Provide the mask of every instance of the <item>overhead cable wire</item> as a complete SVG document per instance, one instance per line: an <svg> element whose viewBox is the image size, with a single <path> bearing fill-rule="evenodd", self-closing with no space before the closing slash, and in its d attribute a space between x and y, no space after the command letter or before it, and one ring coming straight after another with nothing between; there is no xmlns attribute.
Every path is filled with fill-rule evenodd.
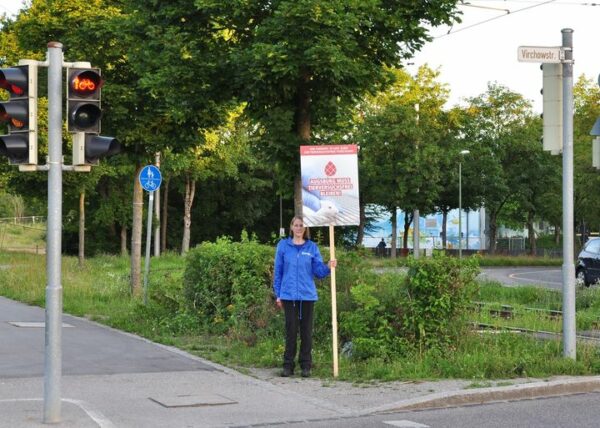
<svg viewBox="0 0 600 428"><path fill-rule="evenodd" d="M432 38L436 39L440 38L466 30L489 22L495 20L520 12L549 4L554 2L557 0L548 0L541 2L512 11L504 9L500 9L506 11L506 13L463 27L453 31L453 27L450 28L447 33L439 36L435 36ZM462 3L463 6L473 6L469 3Z"/></svg>

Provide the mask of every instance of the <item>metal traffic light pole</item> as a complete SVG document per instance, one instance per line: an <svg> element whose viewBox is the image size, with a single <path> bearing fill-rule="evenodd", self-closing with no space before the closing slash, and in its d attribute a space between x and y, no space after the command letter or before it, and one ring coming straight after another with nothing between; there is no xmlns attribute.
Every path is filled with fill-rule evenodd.
<svg viewBox="0 0 600 428"><path fill-rule="evenodd" d="M563 143L563 176L562 180L563 188L562 208L563 212L563 263L562 267L563 285L563 356L576 360L575 289L574 242L573 164L573 36L573 29L561 29L562 37L562 47L565 52L565 58L563 62L563 133L562 137Z"/></svg>
<svg viewBox="0 0 600 428"><path fill-rule="evenodd" d="M26 59L18 61L20 66L0 69L0 88L9 91L10 101L0 103L1 121L9 121L9 135L0 135L0 156L7 156L11 164L19 165L19 171L48 171L47 256L47 282L45 298L44 413L43 417L44 423L59 423L61 418L62 332L62 296L61 273L62 222L62 171L89 172L92 165L98 164L99 159L119 153L120 145L114 137L100 136L100 88L103 82L98 69L92 69L89 62L64 62L63 57L63 46L59 41L48 42L47 58L45 62ZM48 66L48 156L46 165L38 165L37 152L37 66ZM68 68L67 107L68 129L73 135L73 165L63 165L62 142L63 117L62 112L62 67ZM73 66L83 68L73 70Z"/></svg>
<svg viewBox="0 0 600 428"><path fill-rule="evenodd" d="M62 330L62 296L61 273L62 217L62 85L63 45L58 42L49 42L48 47L48 206L47 229L47 273L45 331L44 405L44 423L59 423L61 418L61 396L62 354L61 350Z"/></svg>

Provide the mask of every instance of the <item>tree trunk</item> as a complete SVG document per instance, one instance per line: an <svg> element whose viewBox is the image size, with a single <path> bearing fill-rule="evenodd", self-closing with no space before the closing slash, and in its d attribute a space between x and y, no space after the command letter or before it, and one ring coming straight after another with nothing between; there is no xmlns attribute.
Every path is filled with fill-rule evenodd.
<svg viewBox="0 0 600 428"><path fill-rule="evenodd" d="M310 107L311 103L310 90L310 74L304 70L298 83L296 97L295 123L294 123L296 132L303 144L309 144L311 137L311 128ZM302 215L302 184L300 175L296 175L294 185L294 206L296 215Z"/></svg>
<svg viewBox="0 0 600 428"><path fill-rule="evenodd" d="M534 216L532 211L529 211L527 225L528 223L528 230L530 246L530 255L535 256L537 252L536 240L535 231L533 223L533 220Z"/></svg>
<svg viewBox="0 0 600 428"><path fill-rule="evenodd" d="M136 169L134 182L133 201L132 234L131 239L131 285L131 291L134 296L138 296L141 295L141 263L142 241L143 200L143 190L137 176L141 173L142 166L137 164Z"/></svg>
<svg viewBox="0 0 600 428"><path fill-rule="evenodd" d="M127 248L127 230L126 225L121 225L120 239L121 243L121 256L125 257L128 253Z"/></svg>
<svg viewBox="0 0 600 428"><path fill-rule="evenodd" d="M191 179L188 174L186 177L185 188L184 211L184 223L181 254L185 254L189 251L190 243L191 217L191 210L194 199L195 191L196 181Z"/></svg>
<svg viewBox="0 0 600 428"><path fill-rule="evenodd" d="M162 203L161 226L161 253L165 253L167 246L167 231L168 209L168 196L169 190L170 176L169 178L165 178L165 182L164 182L162 195L163 199Z"/></svg>
<svg viewBox="0 0 600 428"><path fill-rule="evenodd" d="M79 233L78 256L78 264L80 268L84 266L85 252L85 192L81 190L79 197Z"/></svg>
<svg viewBox="0 0 600 428"><path fill-rule="evenodd" d="M496 224L497 217L496 213L491 213L489 219L490 219L489 226L489 253L490 255L494 255L496 251L496 240L497 226L497 222Z"/></svg>
<svg viewBox="0 0 600 428"><path fill-rule="evenodd" d="M394 208L392 211L391 221L392 227L391 248L391 255L390 253L391 258L396 258L397 256L397 210Z"/></svg>
<svg viewBox="0 0 600 428"><path fill-rule="evenodd" d="M363 203L360 203L359 208L359 218L360 218L357 235L356 242L356 246L360 246L363 244L364 236L364 229L366 221L366 217L365 206Z"/></svg>
<svg viewBox="0 0 600 428"><path fill-rule="evenodd" d="M302 184L301 177L299 174L294 177L294 210L295 216L302 216L303 212L302 191Z"/></svg>
<svg viewBox="0 0 600 428"><path fill-rule="evenodd" d="M447 223L448 211L449 210L446 209L442 210L442 247L445 251L447 248Z"/></svg>
<svg viewBox="0 0 600 428"><path fill-rule="evenodd" d="M557 246L561 244L560 243L561 227L559 225L555 225L554 239Z"/></svg>
<svg viewBox="0 0 600 428"><path fill-rule="evenodd" d="M407 244L410 227L411 224L413 220L413 214L411 213L405 212L404 223L404 229L403 244L403 248L406 249L408 248Z"/></svg>

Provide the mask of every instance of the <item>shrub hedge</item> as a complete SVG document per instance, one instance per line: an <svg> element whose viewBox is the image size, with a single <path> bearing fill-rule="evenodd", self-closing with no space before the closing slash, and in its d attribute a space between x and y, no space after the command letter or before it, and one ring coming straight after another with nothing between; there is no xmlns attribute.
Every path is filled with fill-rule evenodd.
<svg viewBox="0 0 600 428"><path fill-rule="evenodd" d="M363 254L338 250L337 300L340 342L347 356L358 359L379 358L388 359L417 350L421 352L433 348L442 349L464 331L465 325L463 317L473 296L478 291L475 279L478 272L477 260L472 258L459 259L438 254L432 258L408 259L408 272L396 272L379 274L368 268ZM210 332L232 334L253 344L257 337L281 326L281 318L276 311L272 295L272 282L274 250L272 246L262 245L244 236L241 242L233 242L227 238L222 238L213 243L206 242L193 249L187 257L183 283L185 300L190 310L197 315L202 325ZM331 337L331 302L330 279L317 282L320 301L315 307L315 340L316 344L329 342Z"/></svg>
<svg viewBox="0 0 600 428"><path fill-rule="evenodd" d="M250 239L244 234L241 242L233 242L228 238L220 238L215 243L205 242L191 250L187 257L183 281L185 297L190 309L197 314L204 326L211 332L220 332L252 337L257 330L265 328L274 313L271 284L274 249Z"/></svg>

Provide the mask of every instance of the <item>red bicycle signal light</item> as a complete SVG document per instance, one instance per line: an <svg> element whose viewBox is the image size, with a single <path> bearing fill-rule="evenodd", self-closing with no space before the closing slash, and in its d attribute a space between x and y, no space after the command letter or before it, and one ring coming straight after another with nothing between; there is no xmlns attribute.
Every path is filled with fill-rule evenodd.
<svg viewBox="0 0 600 428"><path fill-rule="evenodd" d="M96 68L73 68L68 71L67 91L68 95L67 107L68 117L68 128L69 132L100 133L101 108L100 102L101 92L101 88L104 82L101 77L100 70Z"/></svg>
<svg viewBox="0 0 600 428"><path fill-rule="evenodd" d="M86 98L97 94L104 82L98 72L90 69L84 70L76 70L71 74L69 82L69 97L81 97Z"/></svg>

